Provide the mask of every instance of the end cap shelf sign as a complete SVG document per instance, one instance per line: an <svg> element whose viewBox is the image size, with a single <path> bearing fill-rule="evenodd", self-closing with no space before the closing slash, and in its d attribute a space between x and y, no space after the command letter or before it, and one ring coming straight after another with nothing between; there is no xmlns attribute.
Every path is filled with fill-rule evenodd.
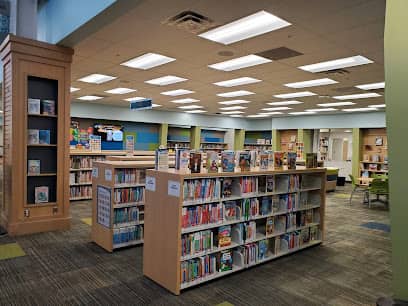
<svg viewBox="0 0 408 306"><path fill-rule="evenodd" d="M152 107L152 99L142 99L144 100L139 100L131 101L130 104L130 109L132 110L136 110L151 109Z"/></svg>

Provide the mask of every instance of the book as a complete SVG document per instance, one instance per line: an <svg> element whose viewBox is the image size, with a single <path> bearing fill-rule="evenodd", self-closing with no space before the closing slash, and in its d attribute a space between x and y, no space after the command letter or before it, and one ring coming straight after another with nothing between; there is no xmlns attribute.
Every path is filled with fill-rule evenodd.
<svg viewBox="0 0 408 306"><path fill-rule="evenodd" d="M219 263L219 272L223 272L232 270L233 263L231 250L224 250L226 251L221 251L219 255L220 256Z"/></svg>
<svg viewBox="0 0 408 306"><path fill-rule="evenodd" d="M230 178L224 178L222 184L222 197L228 197L232 196L232 179Z"/></svg>
<svg viewBox="0 0 408 306"><path fill-rule="evenodd" d="M39 130L35 129L28 129L28 136L27 143L30 145L39 144Z"/></svg>
<svg viewBox="0 0 408 306"><path fill-rule="evenodd" d="M53 100L41 100L42 112L42 114L51 115L55 115L55 101Z"/></svg>
<svg viewBox="0 0 408 306"><path fill-rule="evenodd" d="M28 174L31 175L39 175L40 173L40 160L28 160Z"/></svg>
<svg viewBox="0 0 408 306"><path fill-rule="evenodd" d="M160 149L160 148L156 150L155 155L155 170L167 170L168 168L168 150L166 149Z"/></svg>
<svg viewBox="0 0 408 306"><path fill-rule="evenodd" d="M189 165L191 172L192 173L200 173L201 171L201 153L199 152L190 152L190 156Z"/></svg>
<svg viewBox="0 0 408 306"><path fill-rule="evenodd" d="M250 153L250 169L254 169L257 165L258 153L259 152L255 150L251 150Z"/></svg>
<svg viewBox="0 0 408 306"><path fill-rule="evenodd" d="M225 220L230 221L240 219L241 211L239 206L238 206L236 201L226 201L224 204L224 216Z"/></svg>
<svg viewBox="0 0 408 306"><path fill-rule="evenodd" d="M231 245L231 225L226 225L228 226L220 226L218 229L218 234L216 238L216 243L218 247L225 247Z"/></svg>
<svg viewBox="0 0 408 306"><path fill-rule="evenodd" d="M242 172L246 171L250 171L251 161L251 157L250 152L245 151L239 153L239 166Z"/></svg>
<svg viewBox="0 0 408 306"><path fill-rule="evenodd" d="M267 251L268 253L268 240L266 239L259 241L258 246L258 258L259 260L266 259L268 256Z"/></svg>
<svg viewBox="0 0 408 306"><path fill-rule="evenodd" d="M274 217L268 217L266 220L266 235L272 235L274 232Z"/></svg>
<svg viewBox="0 0 408 306"><path fill-rule="evenodd" d="M35 203L47 203L49 200L49 187L47 186L41 186L39 187L35 187Z"/></svg>
<svg viewBox="0 0 408 306"><path fill-rule="evenodd" d="M287 165L288 169L296 169L296 163L297 153L293 152L288 152L287 155Z"/></svg>
<svg viewBox="0 0 408 306"><path fill-rule="evenodd" d="M264 152L259 155L259 164L260 170L268 170L269 166L269 154Z"/></svg>
<svg viewBox="0 0 408 306"><path fill-rule="evenodd" d="M217 173L218 171L218 153L214 151L207 151L207 169L208 173Z"/></svg>
<svg viewBox="0 0 408 306"><path fill-rule="evenodd" d="M39 130L39 144L50 144L50 130Z"/></svg>
<svg viewBox="0 0 408 306"><path fill-rule="evenodd" d="M273 155L275 156L273 157L274 163L274 169L283 169L284 157L284 152L276 151L275 151Z"/></svg>
<svg viewBox="0 0 408 306"><path fill-rule="evenodd" d="M28 108L27 110L28 114L40 114L40 99L38 99L28 98Z"/></svg>
<svg viewBox="0 0 408 306"><path fill-rule="evenodd" d="M176 149L175 156L175 168L178 170L188 170L189 166L190 155L190 151L186 149Z"/></svg>
<svg viewBox="0 0 408 306"><path fill-rule="evenodd" d="M316 168L318 167L317 160L317 153L306 153L306 168Z"/></svg>
<svg viewBox="0 0 408 306"><path fill-rule="evenodd" d="M221 154L222 168L223 172L234 172L235 164L235 156L234 151L223 151Z"/></svg>
<svg viewBox="0 0 408 306"><path fill-rule="evenodd" d="M266 183L266 191L269 192L273 192L274 190L274 182L275 184L274 176L267 176Z"/></svg>

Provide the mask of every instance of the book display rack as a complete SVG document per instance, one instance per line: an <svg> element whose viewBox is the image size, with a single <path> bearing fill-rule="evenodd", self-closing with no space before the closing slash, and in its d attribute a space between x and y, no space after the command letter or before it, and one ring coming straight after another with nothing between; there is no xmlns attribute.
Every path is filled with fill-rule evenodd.
<svg viewBox="0 0 408 306"><path fill-rule="evenodd" d="M372 129L363 129L362 132L361 161L360 162L360 177L365 178L371 178L377 175L388 175L388 147L386 129L384 128L374 128Z"/></svg>

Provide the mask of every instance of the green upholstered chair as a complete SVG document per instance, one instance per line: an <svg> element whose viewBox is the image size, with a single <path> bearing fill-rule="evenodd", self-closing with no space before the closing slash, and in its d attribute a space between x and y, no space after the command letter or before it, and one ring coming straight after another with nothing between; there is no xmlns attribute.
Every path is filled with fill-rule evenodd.
<svg viewBox="0 0 408 306"><path fill-rule="evenodd" d="M371 203L375 201L381 202L387 205L388 205L389 196L388 179L389 178L382 179L377 177L373 179L373 180L368 188L368 200L369 208L371 207ZM376 197L373 201L371 198L371 195L375 195ZM380 199L381 195L385 197L385 200Z"/></svg>
<svg viewBox="0 0 408 306"><path fill-rule="evenodd" d="M369 199L368 194L368 186L362 186L359 184L358 183L354 176L350 174L349 176L351 180L352 186L352 191L350 195L350 199L349 201L351 206L352 200L352 196L353 198L354 193L359 192L364 192L364 202Z"/></svg>

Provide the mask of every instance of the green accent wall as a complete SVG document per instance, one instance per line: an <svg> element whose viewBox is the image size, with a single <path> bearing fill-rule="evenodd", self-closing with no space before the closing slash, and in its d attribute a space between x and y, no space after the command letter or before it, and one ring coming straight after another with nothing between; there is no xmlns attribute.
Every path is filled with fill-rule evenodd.
<svg viewBox="0 0 408 306"><path fill-rule="evenodd" d="M191 149L196 149L197 151L200 147L201 139L201 128L198 126L192 126L191 129Z"/></svg>
<svg viewBox="0 0 408 306"><path fill-rule="evenodd" d="M234 150L243 150L244 146L245 134L245 130L243 129L235 129L234 142Z"/></svg>
<svg viewBox="0 0 408 306"><path fill-rule="evenodd" d="M297 138L298 142L303 142L304 144L304 154L313 152L313 130L307 129L298 129L298 134Z"/></svg>
<svg viewBox="0 0 408 306"><path fill-rule="evenodd" d="M167 123L163 123L160 125L159 134L159 145L167 146L168 130L168 125Z"/></svg>
<svg viewBox="0 0 408 306"><path fill-rule="evenodd" d="M408 214L406 177L408 172L408 164L406 160L408 145L404 138L408 133L408 126L407 122L408 114L407 92L408 74L408 41L407 36L408 20L407 16L408 6L408 0L393 0L387 1L386 9L384 38L385 72L385 100L387 105L386 112L386 119L389 161L390 214L391 220L392 260L393 279L392 287L395 298L408 301L408 243L407 226Z"/></svg>
<svg viewBox="0 0 408 306"><path fill-rule="evenodd" d="M273 129L272 130L272 150L276 151L280 151L281 147L280 135L279 130Z"/></svg>
<svg viewBox="0 0 408 306"><path fill-rule="evenodd" d="M353 128L352 133L352 175L356 178L360 177L360 168L361 154L362 130L358 128Z"/></svg>

